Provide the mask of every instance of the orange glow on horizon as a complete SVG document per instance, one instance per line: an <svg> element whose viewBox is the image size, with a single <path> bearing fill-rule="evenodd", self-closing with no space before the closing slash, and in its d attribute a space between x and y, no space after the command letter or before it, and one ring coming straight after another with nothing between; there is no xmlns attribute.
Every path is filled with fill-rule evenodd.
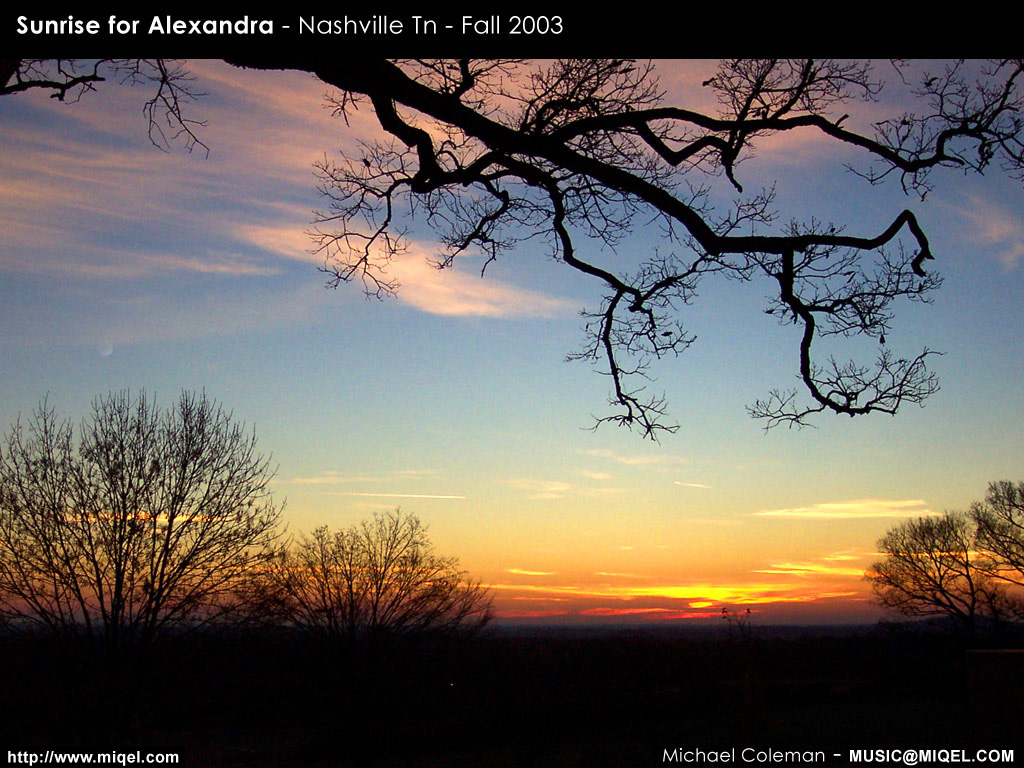
<svg viewBox="0 0 1024 768"><path fill-rule="evenodd" d="M780 602L806 602L820 599L855 596L859 593L855 591L820 591L807 584L774 583L770 584L755 584L713 585L709 584L630 586L596 585L587 586L561 585L491 584L490 588L499 592L513 592L542 593L553 598L563 598L567 596L578 598L600 598L627 601L642 599L664 599L686 601L689 606L693 600L708 606L716 603L725 604L756 604Z"/></svg>
<svg viewBox="0 0 1024 768"><path fill-rule="evenodd" d="M501 583L490 585L495 595L495 618L508 619L621 620L715 620L721 618L720 610L724 608L752 607L758 612L770 606L790 606L803 613L801 606L821 605L827 612L849 612L852 604L868 605L865 590L845 588L849 582L823 581L822 576L835 575L808 570L801 582L778 582L713 584L709 583L628 585L571 583L542 584L519 584ZM533 607L524 607L523 602L532 603Z"/></svg>

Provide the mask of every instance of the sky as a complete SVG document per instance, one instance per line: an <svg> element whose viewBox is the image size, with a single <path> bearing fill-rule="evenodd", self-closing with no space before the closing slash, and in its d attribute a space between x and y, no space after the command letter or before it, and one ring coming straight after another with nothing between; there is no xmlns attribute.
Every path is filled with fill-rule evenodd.
<svg viewBox="0 0 1024 768"><path fill-rule="evenodd" d="M943 170L925 201L905 196L896 183L873 188L842 168L858 156L807 133L763 143L738 173L747 187L775 185L782 217L842 221L853 234L877 234L904 208L913 209L929 236L944 283L929 306L901 304L888 344L913 355L925 346L943 353L932 363L943 388L921 408L855 419L821 415L813 428L764 430L744 409L772 389L796 386L797 337L763 313L768 285L707 282L682 316L699 341L681 357L656 364L651 391L664 392L679 430L655 443L613 425L590 430L595 415L607 414L608 380L585 363L564 360L583 340L580 310L600 304L600 289L528 243L480 273L482 257L468 253L443 273L428 265L437 248L426 229L413 229L411 250L393 266L401 287L396 298L367 300L356 285L327 290L309 234L315 210L324 206L312 167L379 135L368 109L343 122L325 106L325 85L303 74L248 72L205 59L188 63L204 96L189 108L210 151L160 150L147 139L144 89L107 85L69 105L39 93L0 97L0 423L4 430L44 399L77 422L97 396L124 389L147 392L169 406L181 390L204 390L252 428L278 468L273 487L292 535L323 525L341 528L396 506L425 520L439 552L456 556L473 578L493 587L498 622L607 623L720 622L721 610L751 610L754 623L874 622L883 616L862 577L880 536L903 519L968 507L996 479L1024 480L1024 357L1020 355L1024 285L1024 212L1020 184L995 172L981 178ZM656 66L671 103L707 104L708 62L663 60ZM660 244L656 231L639 228L615 253L587 250L609 264L633 264ZM884 99L853 114L863 121L904 105Z"/></svg>

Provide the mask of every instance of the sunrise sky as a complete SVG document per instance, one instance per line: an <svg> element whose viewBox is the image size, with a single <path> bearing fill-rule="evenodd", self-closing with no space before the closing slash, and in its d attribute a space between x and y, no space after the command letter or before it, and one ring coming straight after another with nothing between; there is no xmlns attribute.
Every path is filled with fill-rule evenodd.
<svg viewBox="0 0 1024 768"><path fill-rule="evenodd" d="M699 339L687 353L651 369L681 429L656 444L615 426L587 429L605 410L609 382L586 364L563 361L582 341L580 309L599 305L599 288L538 251L522 248L480 273L481 258L469 254L440 274L426 263L436 249L425 229L413 230L414 248L393 267L402 287L394 300L365 300L357 285L327 291L307 234L319 197L312 165L375 135L373 116L362 110L346 125L324 106L325 85L306 75L246 72L212 60L189 63L204 98L189 108L211 153L157 150L147 139L143 89L109 85L71 105L34 93L0 97L0 422L4 429L44 398L77 421L95 396L119 389L146 390L169 406L181 389L203 389L256 429L261 446L279 465L274 488L292 532L348 524L397 505L426 521L440 552L456 555L473 577L493 586L500 621L570 622L719 620L720 611L751 608L758 623L878 620L862 577L879 537L900 519L965 507L997 479L1024 480L1024 356L1020 355L1024 290L1024 208L1020 185L995 172L980 178L945 170L925 202L904 196L897 183L874 189L842 168L858 157L807 133L765 144L738 172L749 189L777 183L781 226L792 217L842 221L851 234L877 234L906 206L914 210L929 235L944 283L931 306L901 305L889 345L911 356L926 346L944 353L932 363L943 388L922 408L910 407L895 417L818 417L815 429L765 431L743 408L772 389L796 386L797 350L794 333L763 313L768 285L707 282L684 318ZM658 63L668 102L708 104L702 85L714 65L695 60ZM641 230L605 262L633 263L658 244L656 232ZM853 115L862 122L902 107L884 100Z"/></svg>

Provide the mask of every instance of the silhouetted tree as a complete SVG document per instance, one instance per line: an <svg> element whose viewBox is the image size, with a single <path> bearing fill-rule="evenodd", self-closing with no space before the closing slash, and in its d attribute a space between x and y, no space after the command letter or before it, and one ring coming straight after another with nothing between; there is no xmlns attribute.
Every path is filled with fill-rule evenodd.
<svg viewBox="0 0 1024 768"><path fill-rule="evenodd" d="M95 399L91 415L82 421L77 432L44 401L26 423L14 423L0 447L0 615L16 627L43 630L64 641L83 641L113 663L146 647L171 627L193 626L210 621L234 607L236 583L253 568L264 561L278 537L280 508L273 503L267 486L273 475L268 458L256 452L256 438L204 394L182 393L176 405L162 411L150 397L122 392Z"/></svg>
<svg viewBox="0 0 1024 768"><path fill-rule="evenodd" d="M982 621L1002 622L1017 611L1017 602L1008 592L1005 583L991 576L991 563L986 554L977 550L974 525L971 516L961 512L949 512L940 516L926 517L906 521L889 530L877 545L884 557L869 568L865 577L871 584L877 600L883 605L907 616L947 616L970 638L974 637Z"/></svg>
<svg viewBox="0 0 1024 768"><path fill-rule="evenodd" d="M721 615L728 627L728 636L730 641L734 641L734 637L744 642L748 642L753 638L752 615L752 610L748 608L741 612L731 610L727 607L723 606L721 610Z"/></svg>
<svg viewBox="0 0 1024 768"><path fill-rule="evenodd" d="M324 525L280 550L271 563L256 576L265 599L277 606L278 614L290 625L332 644L353 646L388 636L417 632L476 632L490 620L491 595L484 587L467 579L456 558L437 555L422 522L414 515L395 510L333 533Z"/></svg>
<svg viewBox="0 0 1024 768"><path fill-rule="evenodd" d="M886 344L897 299L926 301L940 280L923 267L933 256L929 240L911 209L896 212L881 231L848 234L844 223L794 222L779 226L772 187L748 193L739 181L741 164L765 138L802 131L832 145L844 166L856 152L865 163L856 172L871 185L896 177L905 192L926 195L937 167L982 172L997 166L1018 179L1024 175L1024 59L949 63L936 72L921 72L905 112L854 128L846 110L851 102L877 100L884 86L869 62L824 60L728 60L704 83L719 106L665 104L653 65L621 60L562 60L541 64L499 60L420 60L275 58L257 54L228 61L243 68L304 70L339 90L332 104L342 118L355 109L371 109L388 139L365 145L362 156L323 162L318 169L329 209L317 219L316 240L332 285L357 279L371 295L386 296L398 288L386 267L406 246L405 215L420 216L445 244L437 265L444 268L469 249L484 251L488 263L524 242L538 242L557 260L600 284L604 301L589 313L584 346L571 357L599 364L611 378L613 414L597 419L640 428L647 437L669 429L664 398L644 391L650 362L685 350L696 339L677 318L678 309L694 300L701 280L713 276L765 281L771 292L765 312L800 330L795 360L806 401L795 390L775 390L748 410L767 424L801 424L823 410L853 416L875 412L894 414L904 403L922 403L938 386L925 364L932 352L894 353ZM43 86L62 98L70 87L92 87L92 73L67 72L50 84L39 62L6 64L6 92ZM189 91L171 87L184 81L179 69L162 64L154 80L167 99L157 98L155 120L193 135L178 106ZM612 254L639 225L661 224L665 247L630 265ZM831 343L855 336L879 340L874 362L815 359L823 336ZM906 83L912 70L897 62L894 77ZM724 193L710 184L722 176L732 188Z"/></svg>
<svg viewBox="0 0 1024 768"><path fill-rule="evenodd" d="M977 528L978 545L988 553L992 574L1020 586L1024 586L1024 482L997 481L990 484L984 501L973 504L969 510Z"/></svg>

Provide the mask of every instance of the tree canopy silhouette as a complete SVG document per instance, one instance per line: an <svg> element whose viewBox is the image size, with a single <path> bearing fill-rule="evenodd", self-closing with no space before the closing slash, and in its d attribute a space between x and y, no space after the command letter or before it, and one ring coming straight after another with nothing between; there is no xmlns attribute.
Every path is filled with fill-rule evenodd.
<svg viewBox="0 0 1024 768"><path fill-rule="evenodd" d="M970 519L962 513L949 513L939 517L926 517L907 521L891 529L878 543L878 549L885 557L871 566L866 575L879 602L883 605L907 616L947 616L970 636L974 635L980 617L995 604L1001 593L1000 588L990 580L979 566Z"/></svg>
<svg viewBox="0 0 1024 768"><path fill-rule="evenodd" d="M1008 482L991 483L985 502L973 504L969 512L953 512L906 521L890 529L877 545L884 558L872 564L865 575L879 603L908 616L945 615L972 637L984 622L999 624L1024 618L1024 601L1015 586L1024 585L1024 573L1020 569L1019 555L1024 548L1020 519L1019 494L1022 487Z"/></svg>
<svg viewBox="0 0 1024 768"><path fill-rule="evenodd" d="M1003 480L991 483L983 501L971 505L970 512L976 526L979 546L990 554L993 575L1024 588L1024 481L1015 483Z"/></svg>
<svg viewBox="0 0 1024 768"><path fill-rule="evenodd" d="M455 558L436 554L425 525L415 516L396 509L334 533L324 526L282 548L264 568L253 574L264 606L270 607L286 624L329 643L353 647L368 642L372 644L383 637L426 632L472 633L484 627L490 619L491 593L468 579Z"/></svg>
<svg viewBox="0 0 1024 768"><path fill-rule="evenodd" d="M512 60L355 60L252 56L229 59L237 67L301 70L338 89L332 105L341 119L358 109L371 109L385 138L365 145L360 156L323 161L317 169L329 209L317 217L315 239L331 285L357 280L371 296L388 296L399 288L386 266L405 249L408 216L425 221L444 244L436 263L443 269L469 250L484 252L488 264L525 243L538 244L562 264L592 279L604 297L587 315L585 342L569 357L592 362L611 378L611 412L597 419L640 429L649 438L671 429L665 397L646 390L653 361L683 352L696 340L678 316L710 276L762 282L772 291L764 311L800 332L794 356L799 388L773 390L748 410L767 425L802 425L821 411L854 416L875 412L894 414L906 403L921 403L938 389L927 348L899 355L885 345L898 300L927 301L941 280L924 266L934 255L927 235L910 208L893 212L888 225L867 233L855 222L792 221L781 225L772 187L751 192L743 186L741 165L765 138L803 131L831 144L838 163L859 152L851 183L895 180L907 194L925 196L939 167L980 173L998 168L1018 179L1024 177L1024 59L951 63L919 74L908 109L859 128L849 125L849 104L878 99L885 86L871 62L829 60L726 60L705 83L718 106L666 104L653 65L624 60L561 60L539 64ZM192 145L197 137L180 108L193 94L182 68L163 63L140 66L110 61L113 73L158 83L150 114L155 142L181 132ZM8 60L0 69L0 92L45 88L62 99L72 90L95 86L95 70L54 71L36 63ZM627 264L615 251L641 225L661 225L665 247ZM830 353L836 342L860 337L878 341L874 361L844 360ZM911 70L898 61L890 75L905 82ZM733 191L727 198L712 183L723 178Z"/></svg>
<svg viewBox="0 0 1024 768"><path fill-rule="evenodd" d="M112 660L146 647L169 628L203 624L234 608L238 581L266 557L277 538L280 507L273 503L267 486L273 475L268 458L257 452L255 436L203 394L183 393L173 407L162 411L151 397L120 392L95 399L92 412L76 430L44 401L26 423L16 422L0 445L0 613L15 627L40 629L66 641L84 640Z"/></svg>

